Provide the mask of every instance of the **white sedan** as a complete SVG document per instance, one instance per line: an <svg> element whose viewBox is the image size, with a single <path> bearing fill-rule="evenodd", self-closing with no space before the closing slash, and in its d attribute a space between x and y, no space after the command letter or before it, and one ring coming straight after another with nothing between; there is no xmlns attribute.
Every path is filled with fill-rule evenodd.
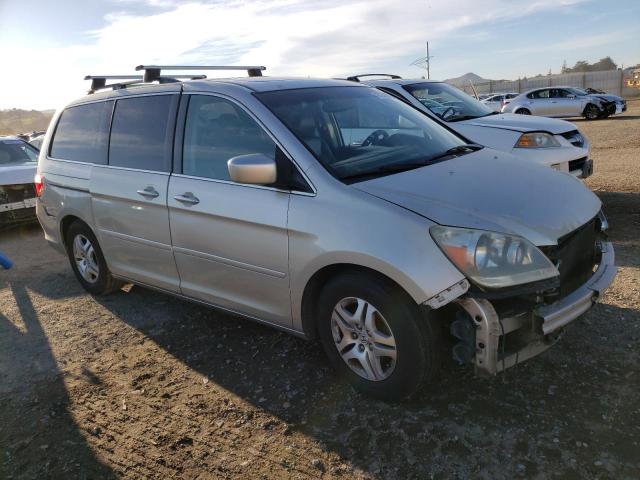
<svg viewBox="0 0 640 480"><path fill-rule="evenodd" d="M0 228L7 226L36 221L35 210L36 198L34 180L37 166L38 150L23 140L13 137L0 137Z"/></svg>
<svg viewBox="0 0 640 480"><path fill-rule="evenodd" d="M493 94L483 99L480 99L481 103L482 103L496 112L500 112L504 105L514 98L518 96L518 93L503 93L499 94Z"/></svg>

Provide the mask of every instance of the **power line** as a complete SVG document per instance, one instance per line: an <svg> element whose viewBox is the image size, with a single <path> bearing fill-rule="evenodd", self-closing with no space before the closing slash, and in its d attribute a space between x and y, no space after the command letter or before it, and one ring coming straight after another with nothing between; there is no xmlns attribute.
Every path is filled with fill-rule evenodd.
<svg viewBox="0 0 640 480"><path fill-rule="evenodd" d="M418 58L409 65L414 66L425 69L427 72L427 79L430 79L430 60L434 57L429 54L429 42L426 43L426 56Z"/></svg>

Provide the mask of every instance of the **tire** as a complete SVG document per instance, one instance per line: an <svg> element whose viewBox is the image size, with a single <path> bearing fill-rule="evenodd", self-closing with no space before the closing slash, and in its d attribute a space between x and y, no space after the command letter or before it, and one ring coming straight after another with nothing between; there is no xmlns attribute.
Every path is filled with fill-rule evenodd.
<svg viewBox="0 0 640 480"><path fill-rule="evenodd" d="M531 113L528 109L524 108L520 108L515 111L516 114L527 115L531 115Z"/></svg>
<svg viewBox="0 0 640 480"><path fill-rule="evenodd" d="M423 315L411 297L389 280L370 274L352 272L333 278L323 289L319 297L316 320L320 342L334 368L358 391L369 396L388 401L396 401L412 396L422 387L435 379L440 369L442 353L442 332L440 326ZM358 318L371 320L360 321L361 329L354 327L353 321ZM395 344L395 361L392 348L384 344ZM346 360L343 356L359 357ZM374 353L384 351L382 357ZM369 313L361 316L357 312ZM370 368L362 368L366 363Z"/></svg>
<svg viewBox="0 0 640 480"><path fill-rule="evenodd" d="M601 113L599 108L592 104L588 104L585 108L583 112L583 115L586 120L594 120L600 117Z"/></svg>
<svg viewBox="0 0 640 480"><path fill-rule="evenodd" d="M72 268L76 277L84 289L94 295L107 295L117 290L122 286L122 282L115 280L111 275L96 237L88 226L83 222L76 220L70 226L65 234L68 257ZM85 269L81 268L84 263Z"/></svg>

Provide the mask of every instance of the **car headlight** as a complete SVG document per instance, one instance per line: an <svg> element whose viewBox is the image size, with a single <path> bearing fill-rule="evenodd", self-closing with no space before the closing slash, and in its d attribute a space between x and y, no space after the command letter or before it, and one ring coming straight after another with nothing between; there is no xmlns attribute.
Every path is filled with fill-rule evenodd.
<svg viewBox="0 0 640 480"><path fill-rule="evenodd" d="M534 132L530 133L525 133L520 137L515 145L516 148L542 148L557 147L561 146L557 139L552 135L548 133L542 132Z"/></svg>
<svg viewBox="0 0 640 480"><path fill-rule="evenodd" d="M500 288L529 283L559 276L559 271L538 248L522 237L481 230L441 226L435 226L430 229L431 235L444 253L464 275L479 285L488 288Z"/></svg>

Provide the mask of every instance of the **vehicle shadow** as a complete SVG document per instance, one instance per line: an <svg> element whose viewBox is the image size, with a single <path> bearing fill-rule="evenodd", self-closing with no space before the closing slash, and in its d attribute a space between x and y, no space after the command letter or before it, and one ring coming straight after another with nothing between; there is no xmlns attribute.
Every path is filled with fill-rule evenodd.
<svg viewBox="0 0 640 480"><path fill-rule="evenodd" d="M96 458L87 444L69 410L69 394L48 340L25 284L19 280L7 280L8 272L0 272L0 280L6 280L4 292L0 289L0 295L13 295L16 311L0 312L0 478L111 478L115 476L110 469Z"/></svg>
<svg viewBox="0 0 640 480"><path fill-rule="evenodd" d="M640 267L640 242L639 238L640 226L640 193L634 192L595 192L601 200L610 228L608 235L614 246L616 253L616 265L626 267Z"/></svg>
<svg viewBox="0 0 640 480"><path fill-rule="evenodd" d="M566 120L573 122L595 122L603 120L616 121L621 121L636 120L640 119L640 116L636 115L627 115L621 114L623 115L612 116L602 119L588 120L583 117L567 118Z"/></svg>
<svg viewBox="0 0 640 480"><path fill-rule="evenodd" d="M594 455L605 455L612 469L621 474L632 474L637 461L629 415L638 415L634 393L640 386L640 375L626 376L639 368L628 354L627 345L637 349L640 341L627 338L624 326L630 322L640 323L640 316L635 310L599 305L578 322L562 342L547 353L496 378L475 378L471 368L448 365L440 382L411 401L392 404L361 397L329 370L319 346L258 325L135 286L128 294L118 294L100 303L167 353L201 375L219 391L226 391L286 423L289 430L311 439L367 475L378 478L467 478L471 477L504 478L559 475L569 479L594 476ZM198 422L205 424L217 421L200 413ZM134 314L125 306L132 303L138 306ZM586 441L593 446L577 447L576 442ZM153 306L164 302L162 314Z"/></svg>

